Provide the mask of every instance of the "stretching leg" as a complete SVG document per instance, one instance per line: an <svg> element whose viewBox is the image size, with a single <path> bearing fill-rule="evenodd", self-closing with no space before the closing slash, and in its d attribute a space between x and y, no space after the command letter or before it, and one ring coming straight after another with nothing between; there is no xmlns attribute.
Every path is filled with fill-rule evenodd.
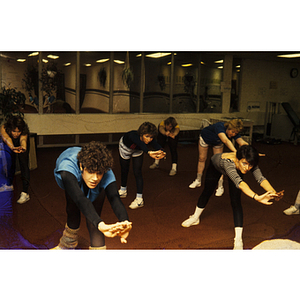
<svg viewBox="0 0 300 300"><path fill-rule="evenodd" d="M130 164L130 159L126 160L119 156L119 158L121 169L121 186L123 187L127 187L127 183L129 170Z"/></svg>
<svg viewBox="0 0 300 300"><path fill-rule="evenodd" d="M136 181L137 193L142 199L143 187L143 177L142 173L143 157L143 153L141 156L135 157L132 158L133 164L133 171Z"/></svg>

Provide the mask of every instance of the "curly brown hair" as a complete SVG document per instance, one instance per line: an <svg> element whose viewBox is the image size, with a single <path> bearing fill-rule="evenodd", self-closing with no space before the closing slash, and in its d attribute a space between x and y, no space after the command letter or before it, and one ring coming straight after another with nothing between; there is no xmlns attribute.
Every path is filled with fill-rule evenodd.
<svg viewBox="0 0 300 300"><path fill-rule="evenodd" d="M113 167L113 158L111 153L106 147L103 143L94 141L91 141L91 142L83 146L81 150L79 152L77 156L78 161L82 164L82 167L86 169L89 173L96 173L103 174Z"/></svg>
<svg viewBox="0 0 300 300"><path fill-rule="evenodd" d="M158 132L157 128L153 123L147 122L145 122L141 124L138 130L138 134L141 136L147 134L151 135L154 139L157 136Z"/></svg>
<svg viewBox="0 0 300 300"><path fill-rule="evenodd" d="M243 121L239 119L233 119L229 121L224 123L224 126L230 130L238 130L236 131L241 132L243 129Z"/></svg>

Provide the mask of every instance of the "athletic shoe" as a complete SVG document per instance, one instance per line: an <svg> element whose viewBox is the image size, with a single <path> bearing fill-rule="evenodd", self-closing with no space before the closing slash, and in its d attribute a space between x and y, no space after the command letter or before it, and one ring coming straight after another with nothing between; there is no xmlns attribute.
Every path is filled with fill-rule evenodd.
<svg viewBox="0 0 300 300"><path fill-rule="evenodd" d="M136 198L129 206L129 208L134 209L140 208L144 206L144 203L143 198Z"/></svg>
<svg viewBox="0 0 300 300"><path fill-rule="evenodd" d="M17 203L22 204L30 200L30 198L29 194L28 194L24 192L22 192L19 199L18 198Z"/></svg>
<svg viewBox="0 0 300 300"><path fill-rule="evenodd" d="M197 218L193 215L191 215L188 219L181 223L183 224L180 224L184 227L189 227L194 225L198 225L200 223L199 218Z"/></svg>
<svg viewBox="0 0 300 300"><path fill-rule="evenodd" d="M287 209L283 211L286 215L294 215L299 214L299 207L298 209L293 205L291 205L290 208Z"/></svg>
<svg viewBox="0 0 300 300"><path fill-rule="evenodd" d="M120 198L125 198L127 195L127 190L121 190L121 189L117 192L119 192Z"/></svg>
<svg viewBox="0 0 300 300"><path fill-rule="evenodd" d="M177 174L177 171L173 169L171 169L169 173L170 176L173 176Z"/></svg>
<svg viewBox="0 0 300 300"><path fill-rule="evenodd" d="M8 186L5 184L3 184L0 188L0 192L7 191L13 191L14 189L13 185L9 186Z"/></svg>
<svg viewBox="0 0 300 300"><path fill-rule="evenodd" d="M220 188L219 186L217 190L216 191L215 196L222 196L224 192L224 188L222 185Z"/></svg>
<svg viewBox="0 0 300 300"><path fill-rule="evenodd" d="M189 188L193 188L200 187L201 186L201 182L196 179L197 180L193 181L194 182L190 184L189 187Z"/></svg>
<svg viewBox="0 0 300 300"><path fill-rule="evenodd" d="M152 164L152 166L151 164L149 168L151 169L155 169L159 168L159 165L155 163Z"/></svg>
<svg viewBox="0 0 300 300"><path fill-rule="evenodd" d="M237 239L239 240L234 239L234 246L233 250L243 250L243 243L242 239Z"/></svg>

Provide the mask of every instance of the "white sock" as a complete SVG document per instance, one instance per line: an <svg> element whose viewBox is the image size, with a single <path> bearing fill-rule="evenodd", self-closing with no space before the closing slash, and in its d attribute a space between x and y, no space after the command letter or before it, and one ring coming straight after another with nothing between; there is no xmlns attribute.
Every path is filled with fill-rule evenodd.
<svg viewBox="0 0 300 300"><path fill-rule="evenodd" d="M196 181L197 179L200 183L201 182L202 174L198 173L197 172L197 176Z"/></svg>
<svg viewBox="0 0 300 300"><path fill-rule="evenodd" d="M223 185L223 181L222 177L221 177L218 183L218 188L222 187Z"/></svg>
<svg viewBox="0 0 300 300"><path fill-rule="evenodd" d="M204 209L205 208L199 208L197 205L194 213L195 218L196 217L199 218Z"/></svg>
<svg viewBox="0 0 300 300"><path fill-rule="evenodd" d="M155 159L155 164L158 165L159 165L159 159Z"/></svg>
<svg viewBox="0 0 300 300"><path fill-rule="evenodd" d="M127 189L127 187L125 187L121 186L120 190L122 191L126 191Z"/></svg>
<svg viewBox="0 0 300 300"><path fill-rule="evenodd" d="M235 240L242 240L242 237L243 227L235 227Z"/></svg>
<svg viewBox="0 0 300 300"><path fill-rule="evenodd" d="M295 203L295 207L297 205L299 209L300 203L300 189L299 191L296 198Z"/></svg>
<svg viewBox="0 0 300 300"><path fill-rule="evenodd" d="M141 194L137 193L136 196L136 198L143 198L143 194Z"/></svg>
<svg viewBox="0 0 300 300"><path fill-rule="evenodd" d="M177 164L175 163L172 164L172 169L176 171L177 169Z"/></svg>

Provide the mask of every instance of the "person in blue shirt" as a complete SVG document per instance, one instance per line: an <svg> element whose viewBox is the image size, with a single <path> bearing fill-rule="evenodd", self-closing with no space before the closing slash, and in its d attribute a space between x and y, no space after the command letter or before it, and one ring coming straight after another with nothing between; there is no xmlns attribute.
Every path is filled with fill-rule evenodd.
<svg viewBox="0 0 300 300"><path fill-rule="evenodd" d="M105 237L114 237L118 235L121 239L121 243L126 243L129 232L132 228L132 224L129 220L128 215L119 195L115 177L112 170L113 160L112 155L105 145L99 142L93 141L81 147L72 147L67 149L58 157L54 171L55 179L59 187L65 190L67 220L63 234L58 246L53 249L74 249L78 244L78 235L81 219L81 213L85 216L87 227L90 237L90 245L89 249L95 250L100 249L106 249L105 242ZM113 210L119 221L113 224L106 224L100 216L106 195Z"/></svg>
<svg viewBox="0 0 300 300"><path fill-rule="evenodd" d="M233 119L227 122L219 122L210 125L202 129L199 138L199 142L198 146L199 154L197 170L197 176L195 180L189 185L189 188L195 188L201 186L201 180L207 158L209 146L213 146L213 154L223 153L224 144L231 151L236 152L236 149L230 139L233 138L237 144L241 145L248 145L248 143L241 137L240 133L243 129L243 122L238 119ZM224 193L223 182L223 175L220 179L216 193L216 196L220 196Z"/></svg>
<svg viewBox="0 0 300 300"><path fill-rule="evenodd" d="M119 193L121 198L125 198L127 195L127 182L131 157L132 159L133 167L133 171L136 181L137 192L135 200L128 206L132 209L136 209L144 206L143 193L143 178L142 174L143 154L146 153L151 157L155 159L160 159L164 158L166 154L162 148L157 142L156 137L158 132L156 126L149 122L145 122L141 124L138 130L133 130L126 133L121 138L119 142L119 156L121 168L121 186ZM151 147L154 151L151 151Z"/></svg>

